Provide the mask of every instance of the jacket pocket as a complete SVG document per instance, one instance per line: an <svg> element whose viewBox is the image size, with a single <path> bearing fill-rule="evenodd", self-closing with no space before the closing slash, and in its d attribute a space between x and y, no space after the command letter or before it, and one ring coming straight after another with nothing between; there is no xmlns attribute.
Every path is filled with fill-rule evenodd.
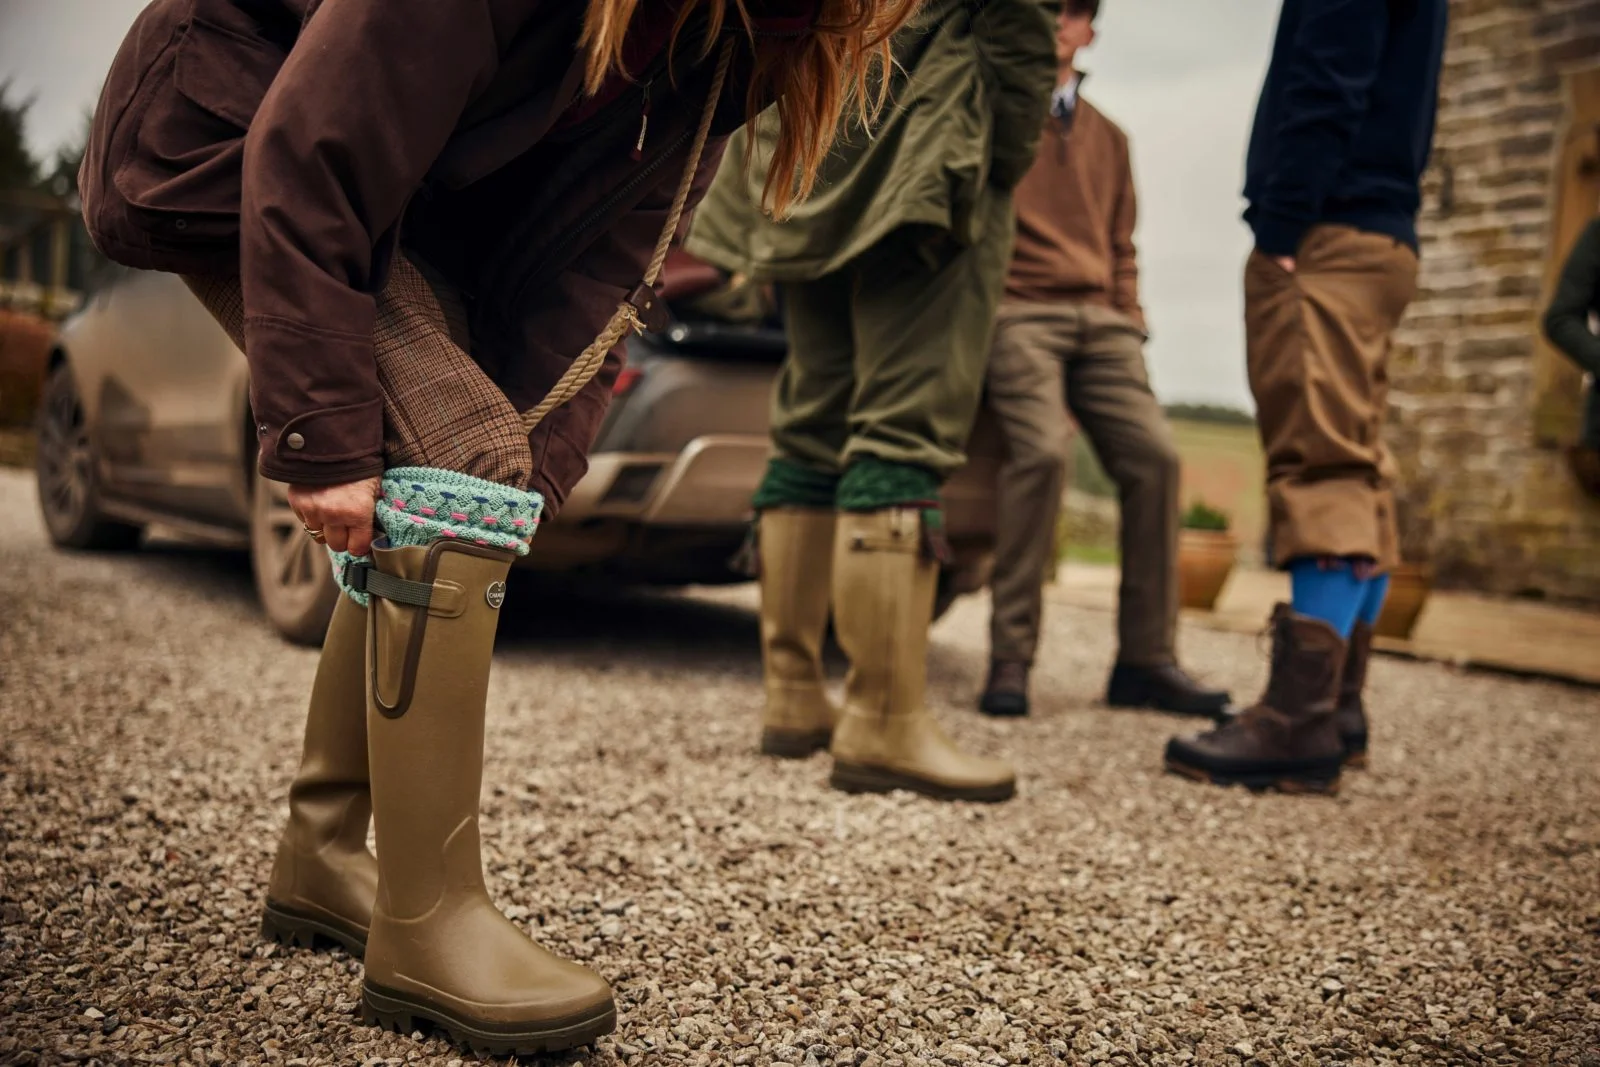
<svg viewBox="0 0 1600 1067"><path fill-rule="evenodd" d="M112 177L115 189L125 203L129 220L154 242L194 248L238 241L244 138L258 108L287 54L278 46L250 32L247 20L238 26L224 25L220 18L242 19L240 13L229 5L197 0L195 13L183 27L169 55L149 70L123 122L123 153Z"/></svg>

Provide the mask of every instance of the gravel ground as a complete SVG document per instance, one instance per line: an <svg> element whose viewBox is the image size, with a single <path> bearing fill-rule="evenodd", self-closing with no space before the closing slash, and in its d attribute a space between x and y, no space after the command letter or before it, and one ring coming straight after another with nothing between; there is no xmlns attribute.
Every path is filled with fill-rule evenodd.
<svg viewBox="0 0 1600 1067"><path fill-rule="evenodd" d="M985 605L966 602L936 630L931 698L962 743L1017 759L1022 795L997 809L839 795L824 788L826 762L770 763L752 755L760 682L751 594L577 599L514 588L492 688L484 833L491 892L548 947L594 965L616 985L622 1020L615 1037L553 1062L607 1064L1558 1064L1600 1067L1600 703L1596 692L1384 659L1373 666L1374 766L1329 801L1203 787L1160 773L1160 747L1179 720L1095 707L1112 637L1107 614L1059 609L1050 620L1033 721L994 724L967 711L983 670ZM27 506L0 513L0 841L0 1063L451 1064L464 1059L437 1039L408 1040L357 1023L359 966L340 954L282 950L260 942L255 927L316 654L281 644L256 612L244 559L168 546L122 557L55 554ZM1245 694L1259 686L1264 661L1251 639L1188 629L1186 659ZM14 502L32 495L25 477L0 471L0 487Z"/></svg>

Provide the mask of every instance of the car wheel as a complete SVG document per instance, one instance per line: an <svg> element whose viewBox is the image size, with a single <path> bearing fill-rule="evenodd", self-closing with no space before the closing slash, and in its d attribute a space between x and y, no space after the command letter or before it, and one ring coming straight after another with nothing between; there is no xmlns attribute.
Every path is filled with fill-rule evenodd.
<svg viewBox="0 0 1600 1067"><path fill-rule="evenodd" d="M281 635L295 644L321 645L340 593L334 581L327 551L306 535L299 520L287 503L287 486L264 478L257 473L254 480L251 523L252 562L258 593L268 619Z"/></svg>
<svg viewBox="0 0 1600 1067"><path fill-rule="evenodd" d="M72 374L64 362L53 368L46 380L37 421L37 445L35 467L40 507L50 539L58 546L83 550L126 550L138 545L142 532L142 527L104 520L99 513L94 458L88 427Z"/></svg>

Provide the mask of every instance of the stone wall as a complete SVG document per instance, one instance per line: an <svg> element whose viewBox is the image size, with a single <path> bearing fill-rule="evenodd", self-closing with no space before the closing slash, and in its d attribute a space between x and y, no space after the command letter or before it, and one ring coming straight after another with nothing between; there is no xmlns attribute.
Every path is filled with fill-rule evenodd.
<svg viewBox="0 0 1600 1067"><path fill-rule="evenodd" d="M1410 559L1432 563L1438 585L1600 603L1600 502L1586 496L1569 473L1559 434L1541 428L1535 412L1554 403L1554 422L1570 424L1577 411L1576 375L1543 349L1538 323L1548 279L1559 202L1574 195L1563 173L1572 129L1570 78L1574 71L1600 66L1600 0L1454 0L1434 158L1423 189L1421 291L1396 339L1388 439L1400 467L1403 548Z"/></svg>

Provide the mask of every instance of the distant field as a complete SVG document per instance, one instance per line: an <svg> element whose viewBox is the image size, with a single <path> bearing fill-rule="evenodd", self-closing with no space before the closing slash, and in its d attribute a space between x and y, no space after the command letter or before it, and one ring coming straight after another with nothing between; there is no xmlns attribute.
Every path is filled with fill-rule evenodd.
<svg viewBox="0 0 1600 1067"><path fill-rule="evenodd" d="M1197 499L1229 513L1243 556L1258 559L1265 524L1264 475L1260 446L1254 426L1177 418L1171 422L1183 463L1181 499L1185 507ZM1083 518L1069 527L1078 532L1077 538L1064 538L1063 549L1068 559L1115 562L1114 532ZM1089 496L1115 498L1115 487L1096 461L1083 435L1078 435L1074 487Z"/></svg>
<svg viewBox="0 0 1600 1067"><path fill-rule="evenodd" d="M1226 512L1232 517L1232 529L1240 541L1241 551L1253 556L1259 551L1265 526L1264 471L1261 449L1255 427L1176 420L1173 426L1183 464L1183 485L1181 498L1185 506L1197 499Z"/></svg>

